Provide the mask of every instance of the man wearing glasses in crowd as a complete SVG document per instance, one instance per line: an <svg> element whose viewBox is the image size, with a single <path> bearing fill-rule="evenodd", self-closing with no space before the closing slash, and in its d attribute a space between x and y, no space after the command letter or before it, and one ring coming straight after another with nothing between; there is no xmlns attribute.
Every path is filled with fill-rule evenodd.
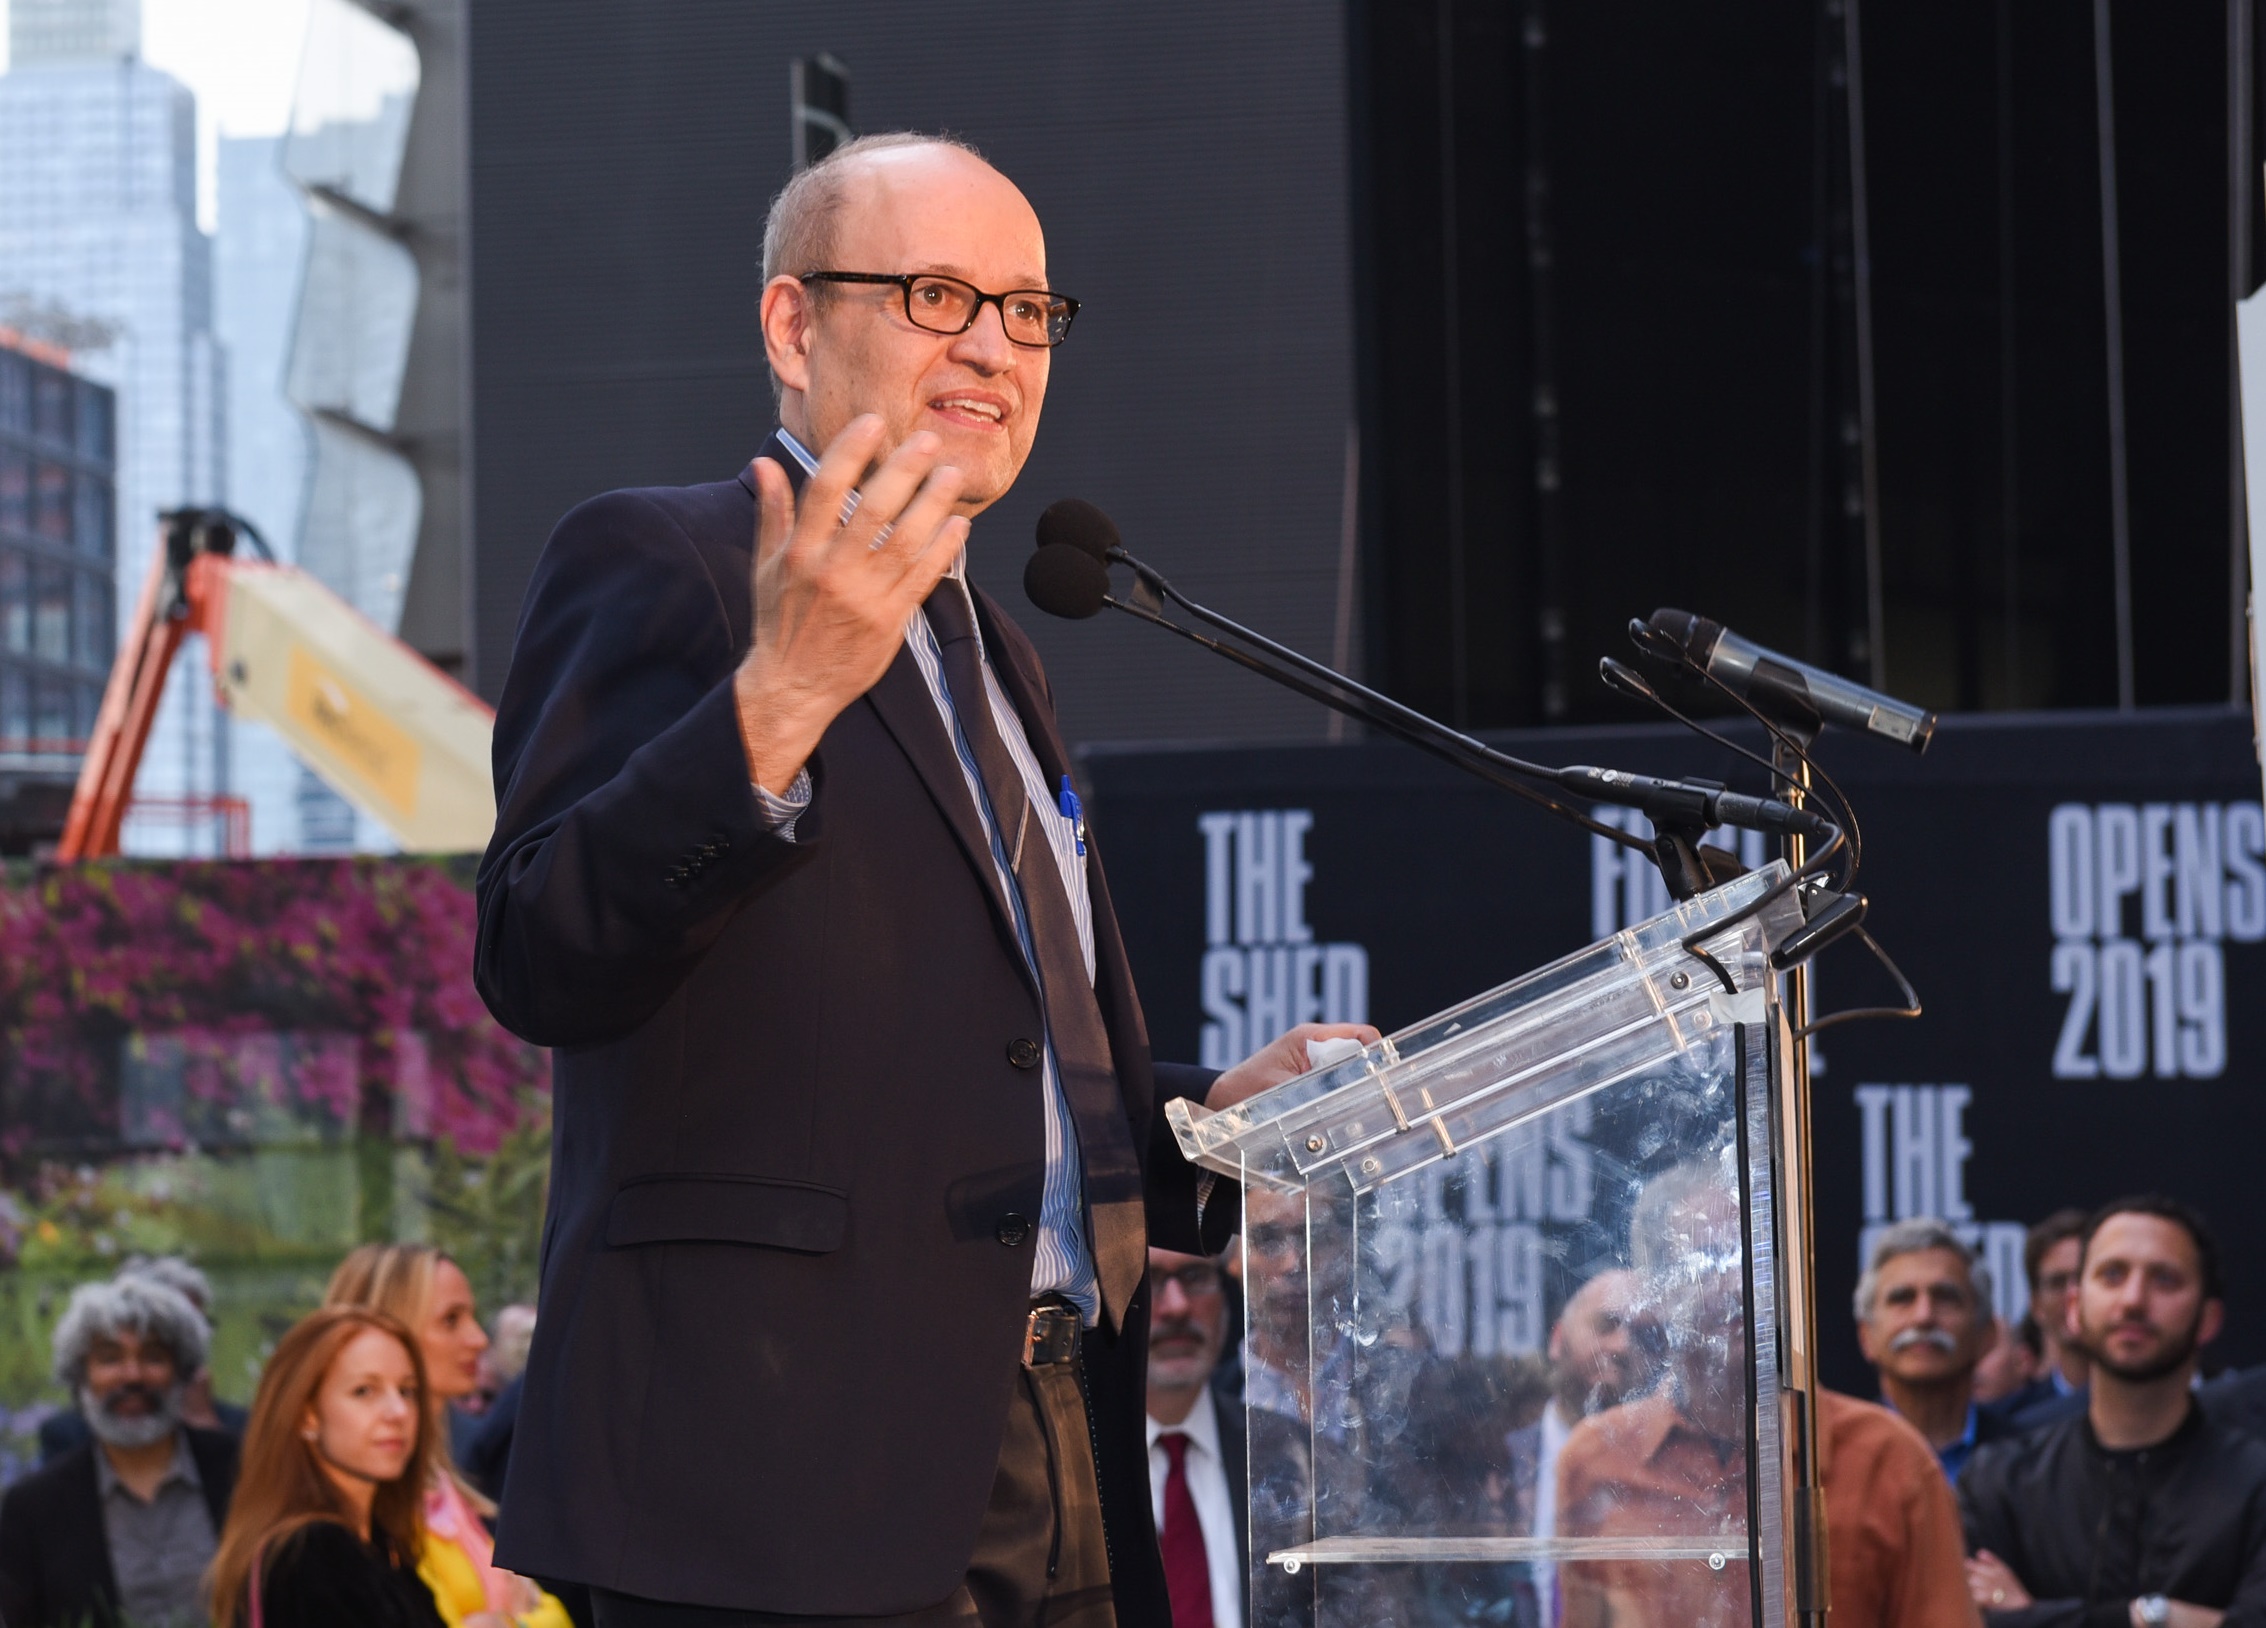
<svg viewBox="0 0 2266 1628"><path fill-rule="evenodd" d="M1168 1620L1141 1431L1149 1243L1203 1257L1224 1246L1240 1206L1179 1158L1161 1109L1175 1095L1228 1105L1305 1068L1308 1039L1377 1037L1367 1026L1302 1026L1223 1075L1153 1063L1102 873L1076 809L1044 674L1021 631L963 576L971 520L1009 490L1031 449L1053 359L1079 307L1049 283L1042 229L1023 194L967 147L928 137L859 140L790 181L767 222L760 317L780 426L737 481L604 494L559 523L532 578L495 729L498 825L480 874L479 988L506 1026L555 1050L555 1153L541 1302L499 1532L500 1565L591 1584L600 1628L683 1628L817 1620L1106 1628Z"/></svg>

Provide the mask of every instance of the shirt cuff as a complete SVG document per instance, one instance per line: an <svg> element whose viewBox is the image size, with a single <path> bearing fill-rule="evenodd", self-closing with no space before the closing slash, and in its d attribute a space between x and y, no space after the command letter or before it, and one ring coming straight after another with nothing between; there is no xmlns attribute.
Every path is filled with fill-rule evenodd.
<svg viewBox="0 0 2266 1628"><path fill-rule="evenodd" d="M812 799L811 778L807 765L799 770L784 794L774 794L758 784L751 783L763 819L782 840L792 843L796 840L796 825L801 814L806 811Z"/></svg>

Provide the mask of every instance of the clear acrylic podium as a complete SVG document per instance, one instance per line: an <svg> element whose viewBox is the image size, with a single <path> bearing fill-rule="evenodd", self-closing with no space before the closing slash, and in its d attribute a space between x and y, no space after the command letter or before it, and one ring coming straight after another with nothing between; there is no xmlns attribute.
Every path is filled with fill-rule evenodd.
<svg viewBox="0 0 2266 1628"><path fill-rule="evenodd" d="M1473 1623L1528 1628L1782 1628L1789 1619L1787 1533L1792 1523L1781 1401L1781 1257L1772 1114L1786 1046L1768 953L1802 918L1790 891L1686 951L1682 943L1750 906L1787 873L1778 862L1221 1113L1175 1101L1171 1122L1189 1159L1243 1182L1251 1628L1431 1628Z"/></svg>

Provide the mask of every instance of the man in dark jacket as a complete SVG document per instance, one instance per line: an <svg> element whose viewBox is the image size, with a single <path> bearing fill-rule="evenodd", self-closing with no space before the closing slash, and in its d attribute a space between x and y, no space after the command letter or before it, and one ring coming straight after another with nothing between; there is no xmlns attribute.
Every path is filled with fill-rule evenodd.
<svg viewBox="0 0 2266 1628"><path fill-rule="evenodd" d="M203 1367L209 1332L193 1306L176 1291L145 1277L81 1285L55 1329L55 1375L73 1394L94 1437L10 1488L0 1506L0 1619L11 1628L100 1628L127 1622L135 1628L183 1628L205 1621L201 1585L226 1515L238 1463L235 1437L185 1426L179 1418L184 1381Z"/></svg>
<svg viewBox="0 0 2266 1628"><path fill-rule="evenodd" d="M2200 1215L2174 1200L2146 1197L2116 1201L2095 1215L2086 1232L2074 1329L2090 1360L2091 1383L2086 1412L2023 1437L1980 1449L1960 1485L1971 1593L1992 1628L2249 1628L2266 1623L2266 1445L2212 1423L2190 1394L2198 1351L2219 1332L2223 1311L2216 1245Z"/></svg>
<svg viewBox="0 0 2266 1628"><path fill-rule="evenodd" d="M773 207L760 319L779 398L779 427L736 480L600 496L563 519L533 573L495 723L497 826L479 877L478 987L503 1024L555 1050L554 1151L537 1324L502 1504L498 1564L592 1585L602 1628L842 1619L1147 1627L1170 1611L1153 1524L1143 1431L1148 1245L1210 1255L1235 1228L1237 1194L1182 1159L1165 1112L1175 1098L1223 1106L1305 1068L1308 1038L1376 1036L1363 1025L1310 1026L1221 1075L1154 1063L1098 852L1079 813L1045 675L1027 638L960 570L970 525L1019 475L1076 302L1049 287L1043 231L1020 190L964 146L901 135L853 142L796 176Z"/></svg>

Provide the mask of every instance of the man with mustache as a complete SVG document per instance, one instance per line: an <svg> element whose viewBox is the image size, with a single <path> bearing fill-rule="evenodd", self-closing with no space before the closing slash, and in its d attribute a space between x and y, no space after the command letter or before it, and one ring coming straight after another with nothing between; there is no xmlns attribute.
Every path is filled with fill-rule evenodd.
<svg viewBox="0 0 2266 1628"><path fill-rule="evenodd" d="M235 1437L184 1425L181 1413L186 1380L204 1366L210 1333L196 1309L177 1291L143 1275L79 1286L54 1333L55 1376L73 1395L94 1438L14 1485L0 1504L0 1618L13 1628L130 1622L138 1628L181 1628L206 1621L201 1584L226 1515L238 1463Z"/></svg>
<svg viewBox="0 0 2266 1628"><path fill-rule="evenodd" d="M2065 1330L2090 1358L2090 1385L2085 1413L1979 1452L1960 1485L1972 1593L1991 1628L2232 1628L2266 1621L2266 1444L2210 1421L2191 1394L2198 1352L2217 1335L2225 1317L2216 1242L2200 1214L2175 1200L2151 1196L2118 1200L2095 1215L2087 1230Z"/></svg>
<svg viewBox="0 0 2266 1628"><path fill-rule="evenodd" d="M1176 1628L1242 1628L1247 1454L1241 1410L1219 1407L1209 1384L1228 1338L1228 1305L1220 1260L1151 1247L1148 1253L1152 1302L1148 1357L1147 1424L1152 1500Z"/></svg>
<svg viewBox="0 0 2266 1628"><path fill-rule="evenodd" d="M2004 1420L1974 1404L1975 1369L1998 1338L1988 1271L1946 1223L1922 1216L1883 1229L1876 1239L1854 1301L1860 1347L1878 1372L1882 1400L1917 1428L1935 1451L1947 1478L1955 1483L1978 1444L2008 1432Z"/></svg>

